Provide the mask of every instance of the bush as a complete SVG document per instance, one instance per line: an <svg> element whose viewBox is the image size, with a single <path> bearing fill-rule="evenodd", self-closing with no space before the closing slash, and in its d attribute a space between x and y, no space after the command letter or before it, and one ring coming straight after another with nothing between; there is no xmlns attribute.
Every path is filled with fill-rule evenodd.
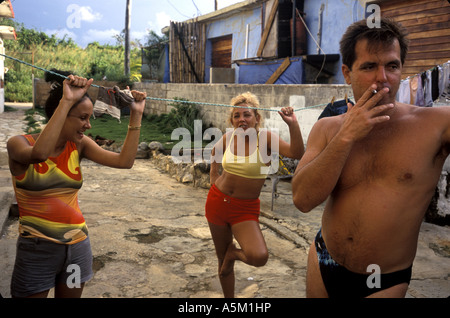
<svg viewBox="0 0 450 318"><path fill-rule="evenodd" d="M194 120L203 120L203 115L201 114L201 110L196 104L190 103L185 99L175 97L176 102L169 104L169 105L174 107L169 114L154 115L148 116L147 119L158 125L159 129L164 133L171 133L174 129L182 127L188 129L191 134L194 134ZM207 127L202 121L202 133Z"/></svg>
<svg viewBox="0 0 450 318"><path fill-rule="evenodd" d="M7 101L20 102L28 102L32 101L32 80L31 75L24 72L18 72L11 68L5 75L5 91L6 95L5 98Z"/></svg>

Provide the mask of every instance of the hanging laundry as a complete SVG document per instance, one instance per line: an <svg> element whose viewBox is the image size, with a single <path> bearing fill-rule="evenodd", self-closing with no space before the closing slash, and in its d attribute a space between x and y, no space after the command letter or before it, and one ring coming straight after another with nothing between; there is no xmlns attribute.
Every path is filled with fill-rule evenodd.
<svg viewBox="0 0 450 318"><path fill-rule="evenodd" d="M416 75L410 79L410 99L411 97L410 103L414 105L420 106L424 106L422 80L420 75Z"/></svg>
<svg viewBox="0 0 450 318"><path fill-rule="evenodd" d="M396 98L400 103L411 104L410 87L410 82L409 78L407 78L400 83L400 85L399 89L397 93L397 98Z"/></svg>
<svg viewBox="0 0 450 318"><path fill-rule="evenodd" d="M438 65L440 66L437 66L439 74L438 82L439 92L439 97L444 92L445 86L444 69L442 65Z"/></svg>
<svg viewBox="0 0 450 318"><path fill-rule="evenodd" d="M336 101L332 101L327 105L319 116L318 119L320 119L324 117L329 117L338 115L343 114L347 112L347 103L351 103L353 105L355 104L349 99L344 99L342 100Z"/></svg>
<svg viewBox="0 0 450 318"><path fill-rule="evenodd" d="M106 113L119 120L120 123L121 109L122 109L131 105L134 100L129 89L120 90L118 86L111 87L99 87L97 99L94 105L94 118Z"/></svg>
<svg viewBox="0 0 450 318"><path fill-rule="evenodd" d="M444 102L445 100L446 102L450 101L450 61L449 61L439 66L439 89L440 101Z"/></svg>
<svg viewBox="0 0 450 318"><path fill-rule="evenodd" d="M426 107L430 107L433 105L432 92L432 85L431 74L431 70L428 70L423 73L422 78L424 81L424 102Z"/></svg>
<svg viewBox="0 0 450 318"><path fill-rule="evenodd" d="M439 96L439 72L437 67L434 67L431 71L431 77L432 85L431 90L432 100L435 101Z"/></svg>

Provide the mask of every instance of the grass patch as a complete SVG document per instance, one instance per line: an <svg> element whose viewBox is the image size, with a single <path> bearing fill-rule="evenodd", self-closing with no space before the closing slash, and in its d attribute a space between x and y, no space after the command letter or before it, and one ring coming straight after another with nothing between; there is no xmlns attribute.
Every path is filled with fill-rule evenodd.
<svg viewBox="0 0 450 318"><path fill-rule="evenodd" d="M128 130L129 116L121 116L121 120L120 122L115 118L104 113L102 116L95 119L92 118L90 121L92 128L86 132L89 133L94 137L98 135L111 140L115 140L116 143L122 144L125 139ZM157 123L150 121L143 116L141 124L140 142L144 142L159 141L167 149L171 149L176 142L171 140L171 133L166 133L162 132Z"/></svg>
<svg viewBox="0 0 450 318"><path fill-rule="evenodd" d="M4 111L7 112L13 112L17 111L17 109L13 107L5 105L4 107Z"/></svg>
<svg viewBox="0 0 450 318"><path fill-rule="evenodd" d="M191 138L191 148L194 148L194 120L202 120L203 117L199 108L196 104L188 103L188 100L175 97L175 102L168 105L174 106L168 114L154 115L145 116L142 118L140 138L140 142L146 142L157 141L161 143L165 149L170 150L181 140L171 140L172 133L176 128L183 127L189 131ZM122 143L125 138L128 128L129 120L129 116L121 116L121 122L109 115L105 114L98 118L91 120L92 129L89 131L93 137L98 135L102 137ZM202 134L208 128L202 121ZM210 141L203 141L202 144L204 148Z"/></svg>

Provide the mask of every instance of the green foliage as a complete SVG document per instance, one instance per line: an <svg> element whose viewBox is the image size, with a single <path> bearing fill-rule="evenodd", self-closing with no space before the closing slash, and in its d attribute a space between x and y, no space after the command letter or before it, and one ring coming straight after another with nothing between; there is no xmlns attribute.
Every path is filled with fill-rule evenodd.
<svg viewBox="0 0 450 318"><path fill-rule="evenodd" d="M143 56L147 65L150 67L149 72L150 79L162 81L162 76L160 69L161 64L163 64L161 60L165 47L166 43L168 42L169 38L168 34L163 34L165 35L160 36L153 31L151 29L147 37L147 41L146 46L143 50Z"/></svg>
<svg viewBox="0 0 450 318"><path fill-rule="evenodd" d="M70 38L59 39L54 35L49 36L43 32L25 28L23 24L4 18L0 18L0 24L13 26L17 34L17 40L4 40L5 54L46 69L56 69L70 71L78 75L99 80L107 79L131 86L132 82L140 81L141 50L136 47L131 50L131 73L129 78L124 75L124 47L120 45L101 45L97 42L92 42L84 49L80 47ZM5 67L9 70L5 75L5 101L32 102L32 73L37 78L44 78L44 72L42 71L9 59L5 59Z"/></svg>
<svg viewBox="0 0 450 318"><path fill-rule="evenodd" d="M45 112L41 109L30 109L25 112L25 119L27 126L26 133L32 134L39 133L41 132L41 123L34 118L34 115L38 115L42 117L45 117ZM42 124L46 124L46 120L42 123Z"/></svg>
<svg viewBox="0 0 450 318"><path fill-rule="evenodd" d="M147 118L152 122L158 125L158 126L161 131L162 132L170 134L174 129L182 127L188 129L191 134L194 134L194 120L203 120L203 116L200 109L196 104L190 103L185 103L189 100L175 97L176 102L168 104L173 107L169 114L152 115ZM207 128L202 121L202 132Z"/></svg>
<svg viewBox="0 0 450 318"><path fill-rule="evenodd" d="M32 91L32 79L29 75L24 72L21 72L14 69L10 69L5 75L5 99L8 101L27 102L31 101Z"/></svg>
<svg viewBox="0 0 450 318"><path fill-rule="evenodd" d="M99 136L115 141L115 144L119 145L123 144L128 131L129 116L121 116L121 122L107 114L103 114L102 116L95 119L91 118L90 122L92 128L85 133L94 137ZM171 141L171 133L161 132L157 124L144 118L141 123L140 136L140 142L145 142L158 141L162 143L166 149L171 149L173 145Z"/></svg>

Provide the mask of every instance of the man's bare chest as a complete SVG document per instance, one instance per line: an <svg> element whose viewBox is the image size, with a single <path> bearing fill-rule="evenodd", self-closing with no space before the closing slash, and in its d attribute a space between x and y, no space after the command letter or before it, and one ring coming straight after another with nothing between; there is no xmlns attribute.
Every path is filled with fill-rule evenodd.
<svg viewBox="0 0 450 318"><path fill-rule="evenodd" d="M424 182L432 175L438 174L442 168L444 158L439 158L440 148L440 138L431 131L422 131L414 128L398 127L392 128L388 127L385 129L379 129L354 145L342 172L341 177L339 182L341 186L348 187L364 182L377 181L387 182L391 185L412 185L417 183Z"/></svg>

